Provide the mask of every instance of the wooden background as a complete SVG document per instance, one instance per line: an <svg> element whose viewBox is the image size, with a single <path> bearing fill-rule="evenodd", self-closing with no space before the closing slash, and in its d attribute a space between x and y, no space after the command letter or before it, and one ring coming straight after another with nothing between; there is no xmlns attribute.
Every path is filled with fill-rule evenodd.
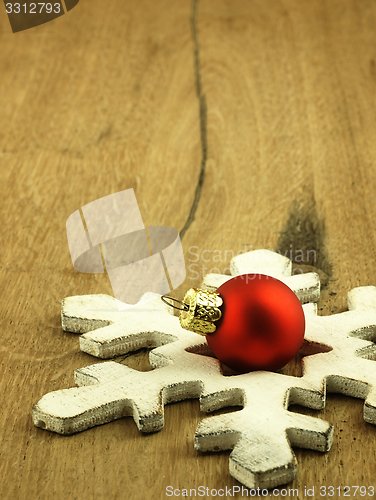
<svg viewBox="0 0 376 500"><path fill-rule="evenodd" d="M193 449L193 434L201 416L197 399L166 406L164 430L154 435L141 435L130 417L67 438L36 428L31 421L31 407L48 391L74 386L73 370L97 361L79 350L78 336L61 331L60 304L64 296L112 292L107 276L80 274L73 269L64 226L69 215L92 200L133 187L146 225L169 225L181 231L188 277L176 293L178 297L189 287L199 285L204 273L216 268L225 273L232 255L243 249L267 248L305 258L296 267L315 266L324 280L319 314L337 313L346 310L346 291L359 285L376 285L376 2L372 0L128 0L82 1L69 13L44 25L13 35L5 11L0 4L0 168L1 177L0 348L1 353L0 496L7 499L166 499L166 486L177 488L221 488L239 484L228 474L228 452L201 455ZM335 423L334 444L327 454L295 449L299 466L297 479L286 488L298 488L302 499L305 486L375 485L376 428L362 421L363 401L331 395L323 412L293 408ZM146 353L140 352L121 361L147 370Z"/></svg>

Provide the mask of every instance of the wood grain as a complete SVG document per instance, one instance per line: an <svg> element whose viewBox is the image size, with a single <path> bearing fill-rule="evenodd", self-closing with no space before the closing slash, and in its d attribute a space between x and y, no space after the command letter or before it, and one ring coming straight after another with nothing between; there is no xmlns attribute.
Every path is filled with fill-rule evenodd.
<svg viewBox="0 0 376 500"><path fill-rule="evenodd" d="M240 250L262 248L292 253L297 270L309 264L329 277L319 304L321 315L345 310L347 291L356 286L376 285L376 140L376 4L371 0L252 1L238 0L186 0L82 1L67 14L45 25L13 35L4 9L0 5L0 164L2 195L0 199L2 260L0 266L1 389L0 452L1 493L4 499L90 498L166 498L167 485L177 488L221 488L238 484L228 473L228 453L200 454L193 449L193 434L200 418L198 400L166 406L164 430L143 437L129 417L67 438L34 428L30 409L45 392L73 386L73 370L96 361L80 351L76 336L61 331L60 302L66 296L112 292L107 275L78 274L72 267L64 227L69 215L86 203L123 189L134 188L145 224L171 226L184 231L183 243L188 277L175 296L200 283L204 274L214 269L225 273L232 256ZM318 412L294 408L325 419L335 424L334 444L327 455L296 449L300 474L287 488L298 488L303 499L304 486L375 485L375 428L363 421L361 400L329 395L325 410ZM122 361L146 368L142 354Z"/></svg>

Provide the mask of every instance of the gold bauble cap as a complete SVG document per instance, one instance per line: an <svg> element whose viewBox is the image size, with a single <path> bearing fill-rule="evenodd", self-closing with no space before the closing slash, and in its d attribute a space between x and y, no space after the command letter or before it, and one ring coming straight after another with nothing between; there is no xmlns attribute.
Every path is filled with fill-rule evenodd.
<svg viewBox="0 0 376 500"><path fill-rule="evenodd" d="M222 311L218 308L224 303L221 297L218 293L207 290L196 288L191 288L186 293L183 300L183 309L181 310L179 318L181 326L185 329L204 335L210 334L216 331L216 327L215 322L219 320L222 316Z"/></svg>

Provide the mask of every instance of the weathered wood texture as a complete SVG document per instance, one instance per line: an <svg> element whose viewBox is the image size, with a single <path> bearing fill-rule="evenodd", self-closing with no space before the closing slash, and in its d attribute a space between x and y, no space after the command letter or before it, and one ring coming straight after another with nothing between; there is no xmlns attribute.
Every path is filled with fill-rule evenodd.
<svg viewBox="0 0 376 500"><path fill-rule="evenodd" d="M2 499L86 498L166 498L166 486L221 488L238 484L228 473L228 452L201 454L193 449L193 435L200 417L198 400L166 406L164 430L143 437L130 417L65 438L33 427L31 409L44 393L74 385L73 370L98 361L79 350L77 336L61 331L60 302L66 296L112 292L107 276L78 274L71 265L64 224L69 215L87 202L133 186L146 225L169 225L182 230L188 277L176 294L200 283L205 272L225 272L233 254L241 249L268 248L292 255L298 272L316 267L326 281L319 304L320 315L344 311L349 288L376 284L376 30L376 3L370 0L253 1L237 0L175 0L82 1L66 15L32 30L13 34L4 10L0 4L0 96L1 248L0 281L1 375L0 466ZM333 448L327 454L296 449L300 475L288 488L312 487L350 485L375 485L375 428L363 420L363 401L331 395L323 412L295 408L335 424ZM142 352L121 361L139 369L149 369ZM295 374L297 362L289 368Z"/></svg>

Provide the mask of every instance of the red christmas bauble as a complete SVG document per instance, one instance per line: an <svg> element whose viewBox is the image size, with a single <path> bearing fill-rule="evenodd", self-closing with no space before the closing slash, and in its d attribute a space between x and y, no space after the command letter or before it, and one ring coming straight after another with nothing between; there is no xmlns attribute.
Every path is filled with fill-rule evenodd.
<svg viewBox="0 0 376 500"><path fill-rule="evenodd" d="M218 359L227 366L241 373L257 370L278 370L287 364L297 353L303 342L305 330L305 316L299 300L292 290L278 279L262 274L246 274L231 279L219 287L216 291L223 298L222 315L220 320L216 322L216 331L206 337L210 347Z"/></svg>

